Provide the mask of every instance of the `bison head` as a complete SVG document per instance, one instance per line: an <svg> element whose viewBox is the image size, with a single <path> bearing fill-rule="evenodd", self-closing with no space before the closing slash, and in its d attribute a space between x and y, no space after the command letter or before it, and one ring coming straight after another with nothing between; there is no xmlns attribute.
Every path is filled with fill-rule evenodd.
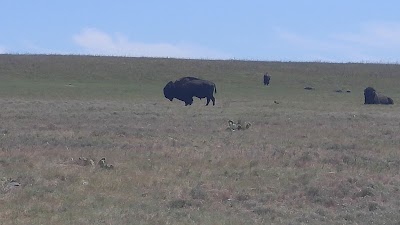
<svg viewBox="0 0 400 225"><path fill-rule="evenodd" d="M364 104L375 104L375 100L376 96L377 96L376 91L375 89L371 87L367 87L364 91L364 94L365 100Z"/></svg>
<svg viewBox="0 0 400 225"><path fill-rule="evenodd" d="M174 84L171 80L169 83L167 83L163 90L164 92L164 94L165 98L169 99L171 102L175 96L174 93Z"/></svg>

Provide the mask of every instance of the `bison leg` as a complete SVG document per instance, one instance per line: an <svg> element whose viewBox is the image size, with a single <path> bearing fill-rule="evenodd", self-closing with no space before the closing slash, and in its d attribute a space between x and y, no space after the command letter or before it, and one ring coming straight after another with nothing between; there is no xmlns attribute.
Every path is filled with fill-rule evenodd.
<svg viewBox="0 0 400 225"><path fill-rule="evenodd" d="M211 97L206 97L207 99L206 107L207 105L208 107L210 100L214 103L212 104L215 105L215 99L213 95L209 96Z"/></svg>
<svg viewBox="0 0 400 225"><path fill-rule="evenodd" d="M206 106L208 106L210 101L210 99L211 98L207 97L207 101Z"/></svg>
<svg viewBox="0 0 400 225"><path fill-rule="evenodd" d="M185 101L185 106L190 105L192 105L193 102L193 98L190 98Z"/></svg>

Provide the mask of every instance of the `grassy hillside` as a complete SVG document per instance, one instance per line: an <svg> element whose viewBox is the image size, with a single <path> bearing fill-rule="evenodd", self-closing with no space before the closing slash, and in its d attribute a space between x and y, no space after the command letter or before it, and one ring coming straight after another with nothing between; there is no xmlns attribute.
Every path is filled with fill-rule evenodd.
<svg viewBox="0 0 400 225"><path fill-rule="evenodd" d="M39 55L0 55L0 96L17 96L33 98L61 98L81 99L85 98L108 99L158 99L162 94L162 88L169 81L184 76L196 76L214 81L220 91L219 98L234 97L244 97L251 100L266 96L266 92L262 84L262 76L267 70L272 76L272 84L268 91L268 95L273 97L290 98L294 95L298 96L304 93L302 88L307 85L312 85L321 93L328 95L334 90L339 88L350 89L360 94L365 87L370 85L391 95L400 96L398 78L400 69L400 65L364 64L338 64L316 63L274 62L195 60L115 57Z"/></svg>
<svg viewBox="0 0 400 225"><path fill-rule="evenodd" d="M2 224L396 224L400 219L397 208L400 204L400 156L399 103L400 66L376 64L343 64L275 62L226 61L77 56L0 55L0 219ZM216 106L204 106L205 100L195 99L193 106L185 107L183 101L169 101L163 97L162 89L167 82L188 75L211 80L217 84ZM394 98L395 106L363 105L363 89L369 85ZM110 170L82 163L78 157L92 158L96 162L105 157L115 168ZM228 120L252 123L250 129L231 131L228 127ZM267 70L272 75L271 86L262 86L262 76ZM335 93L339 89L350 89L352 93ZM313 86L316 90L306 91L303 86ZM11 179L15 180L21 186L12 186Z"/></svg>

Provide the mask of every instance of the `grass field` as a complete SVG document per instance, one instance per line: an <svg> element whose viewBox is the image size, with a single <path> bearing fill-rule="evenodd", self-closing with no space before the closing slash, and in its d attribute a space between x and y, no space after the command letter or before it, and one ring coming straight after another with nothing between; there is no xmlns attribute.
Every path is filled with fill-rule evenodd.
<svg viewBox="0 0 400 225"><path fill-rule="evenodd" d="M0 55L0 222L4 224L400 224L400 128L400 106L400 65L354 64L234 61L186 60L181 59L38 55ZM185 107L183 102L165 100L162 91L165 83L183 76L196 76L213 81L217 84L216 106L205 106L205 100L195 99L192 106ZM363 105L363 88L370 86L393 98L395 105ZM111 170L79 164L78 157L89 157L97 161L104 156L115 168ZM248 130L230 131L226 129L230 120L251 122L252 126ZM262 86L262 76L267 70L272 75L270 87ZM20 183L19 187L9 186L10 178ZM335 93L336 89L351 90L351 93ZM313 86L316 90L306 91L303 86Z"/></svg>

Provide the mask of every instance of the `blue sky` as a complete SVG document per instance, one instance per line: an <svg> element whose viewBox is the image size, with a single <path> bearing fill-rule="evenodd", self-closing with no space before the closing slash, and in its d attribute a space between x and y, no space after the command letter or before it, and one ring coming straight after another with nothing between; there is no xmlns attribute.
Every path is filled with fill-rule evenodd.
<svg viewBox="0 0 400 225"><path fill-rule="evenodd" d="M136 0L70 0L66 1L48 0L9 0L1 2L0 15L0 53L61 54L85 54L213 59L273 60L294 61L367 62L400 62L400 1L390 0L375 1L363 0L283 0L279 1L257 0L238 1L206 0L199 1L181 0Z"/></svg>

